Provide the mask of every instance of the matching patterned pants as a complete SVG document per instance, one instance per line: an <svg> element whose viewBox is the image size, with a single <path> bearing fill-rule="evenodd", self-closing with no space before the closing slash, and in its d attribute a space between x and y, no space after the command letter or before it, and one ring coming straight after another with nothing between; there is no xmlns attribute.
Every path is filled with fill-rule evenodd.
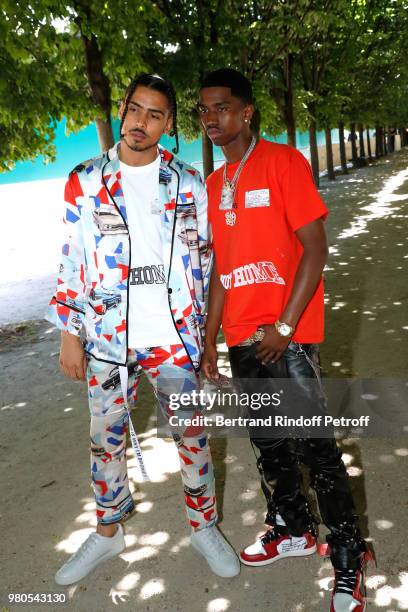
<svg viewBox="0 0 408 612"><path fill-rule="evenodd" d="M128 428L128 416L122 392L118 366L99 361L90 356L87 373L89 402L91 421L90 429L91 443L91 474L96 503L97 522L108 524L120 521L132 512L135 506L129 488L126 458L126 436ZM182 344L142 349L128 349L128 403L130 407L136 403L138 386L142 369L151 384L162 411L168 417L172 412L169 407L169 394L176 392L182 393L198 388L198 378ZM195 430L190 437L188 430L174 437L178 449L187 515L190 525L197 530L214 524L217 520L213 467L208 440L204 431Z"/></svg>

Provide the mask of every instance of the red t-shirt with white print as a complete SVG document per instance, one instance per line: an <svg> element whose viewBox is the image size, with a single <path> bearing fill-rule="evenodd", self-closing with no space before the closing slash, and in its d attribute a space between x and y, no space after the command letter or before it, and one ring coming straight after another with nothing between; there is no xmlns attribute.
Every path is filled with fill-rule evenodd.
<svg viewBox="0 0 408 612"><path fill-rule="evenodd" d="M295 232L303 226L319 218L326 218L328 211L314 184L310 167L303 155L294 148L261 139L247 160L239 179L235 194L235 207L230 210L220 209L224 165L208 177L207 182L209 201L209 218L212 228L217 272L226 290L222 326L228 346L233 346L247 338L262 324L273 324L281 315L289 298L298 266L303 252L303 248ZM323 280L321 280L313 296L306 307L296 327L292 340L302 343L320 343L324 336L324 299ZM228 166L227 177L231 180L238 166L239 162Z"/></svg>

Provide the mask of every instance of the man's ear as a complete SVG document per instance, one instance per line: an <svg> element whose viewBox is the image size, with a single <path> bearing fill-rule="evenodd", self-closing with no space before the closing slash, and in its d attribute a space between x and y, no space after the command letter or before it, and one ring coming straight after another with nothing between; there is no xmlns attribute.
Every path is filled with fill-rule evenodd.
<svg viewBox="0 0 408 612"><path fill-rule="evenodd" d="M166 122L164 133L169 134L170 136L174 135L172 134L173 128L173 118L171 114L170 114Z"/></svg>
<svg viewBox="0 0 408 612"><path fill-rule="evenodd" d="M248 121L248 123L250 123L254 114L255 110L254 106L251 104L247 105L246 105L244 109L244 119Z"/></svg>
<svg viewBox="0 0 408 612"><path fill-rule="evenodd" d="M122 119L125 107L125 105L124 101L122 101L119 107L118 114L119 118Z"/></svg>

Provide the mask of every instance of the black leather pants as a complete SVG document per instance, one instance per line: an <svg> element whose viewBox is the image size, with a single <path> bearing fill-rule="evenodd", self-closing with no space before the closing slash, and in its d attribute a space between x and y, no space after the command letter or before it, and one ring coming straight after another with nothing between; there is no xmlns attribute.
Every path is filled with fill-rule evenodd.
<svg viewBox="0 0 408 612"><path fill-rule="evenodd" d="M316 521L311 514L307 500L302 491L302 477L299 468L299 458L310 469L312 486L316 492L321 516L324 523L330 531L327 540L330 546L332 564L337 568L358 568L362 551L366 549L365 544L360 535L348 475L339 449L334 438L308 438L296 439L251 438L252 445L259 451L257 463L261 476L261 485L267 501L266 523L275 527L277 512L281 515L286 524L286 533L299 537L306 531L315 532ZM319 345L301 344L291 342L279 362L264 365L257 358L255 352L257 344L230 347L229 354L233 377L241 379L266 378L290 378L299 385L299 390L307 401L317 403L320 412L325 412L324 396L315 390L318 387L301 383L308 378L320 378L319 369Z"/></svg>

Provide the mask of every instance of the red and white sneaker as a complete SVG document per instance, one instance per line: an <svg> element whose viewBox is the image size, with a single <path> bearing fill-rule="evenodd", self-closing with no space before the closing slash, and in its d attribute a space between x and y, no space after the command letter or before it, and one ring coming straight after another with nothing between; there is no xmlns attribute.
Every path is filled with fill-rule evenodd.
<svg viewBox="0 0 408 612"><path fill-rule="evenodd" d="M331 597L331 603L330 612L365 612L367 604L366 601L366 593L364 583L364 569L365 561L370 557L363 555L361 566L358 570L350 569L341 570L335 569L335 582Z"/></svg>
<svg viewBox="0 0 408 612"><path fill-rule="evenodd" d="M287 557L298 557L311 555L316 552L316 538L309 532L304 533L302 537L298 537L287 535L279 535L272 527L253 544L240 553L240 559L245 565L252 566L261 566L266 565Z"/></svg>

